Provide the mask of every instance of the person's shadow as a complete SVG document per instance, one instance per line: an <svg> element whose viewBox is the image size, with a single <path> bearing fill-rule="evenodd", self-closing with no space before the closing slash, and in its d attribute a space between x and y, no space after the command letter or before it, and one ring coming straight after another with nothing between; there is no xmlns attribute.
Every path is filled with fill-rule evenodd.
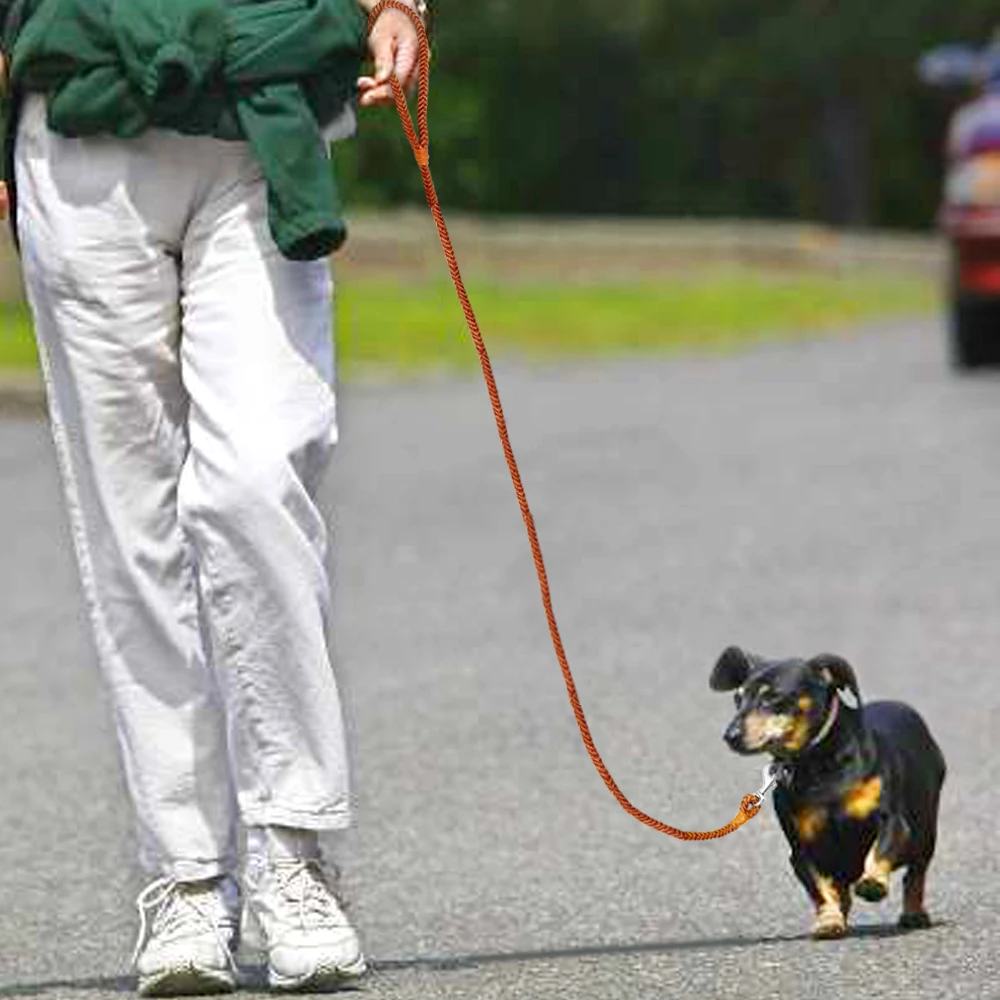
<svg viewBox="0 0 1000 1000"><path fill-rule="evenodd" d="M691 951L710 951L810 941L809 934L792 935L736 936L669 941L627 942L532 950L372 957L369 962L371 972L376 978L381 974L418 969L434 971L468 970L485 965L608 956L677 953ZM79 992L101 990L114 993L134 993L134 978L124 976L98 978L55 980L5 984L0 981L0 998L42 996L48 993ZM914 932L902 930L893 924L872 924L853 927L849 938L893 938ZM266 974L262 966L241 966L239 986L243 989L267 991ZM934 928L944 927L944 922L936 922Z"/></svg>

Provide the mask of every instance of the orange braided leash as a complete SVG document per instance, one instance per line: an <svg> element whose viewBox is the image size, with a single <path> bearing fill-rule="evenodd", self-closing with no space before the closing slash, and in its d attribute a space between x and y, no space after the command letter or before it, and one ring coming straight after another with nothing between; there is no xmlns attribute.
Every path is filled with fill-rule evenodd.
<svg viewBox="0 0 1000 1000"><path fill-rule="evenodd" d="M715 830L699 832L682 831L641 811L629 801L613 779L596 748L580 702L554 614L547 575L535 526L510 441L503 411L490 360L462 279L440 205L437 198L429 166L427 115L429 71L429 48L423 23L415 11L400 0L382 0L371 11L368 26L369 34L379 16L388 8L394 8L406 14L416 26L420 41L416 131L413 125L403 90L395 74L390 79L398 113L420 169L429 206L433 216L448 265L482 369L503 450L532 551L545 613L554 650L562 672L570 703L585 747L595 767L612 794L624 810L639 821L655 830L683 840L709 840L723 837L736 830L760 811L764 792L743 796L738 813L731 822Z"/></svg>

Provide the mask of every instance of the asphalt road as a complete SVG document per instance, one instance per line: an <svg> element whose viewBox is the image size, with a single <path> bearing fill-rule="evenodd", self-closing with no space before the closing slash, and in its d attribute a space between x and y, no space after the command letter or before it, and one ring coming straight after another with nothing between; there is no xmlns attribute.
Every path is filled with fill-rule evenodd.
<svg viewBox="0 0 1000 1000"><path fill-rule="evenodd" d="M360 995L397 1000L444 998L983 998L1000 996L997 755L1000 694L1000 377L957 378L946 369L935 323L873 328L807 344L770 346L733 358L681 358L499 373L513 437L546 554L562 631L597 743L619 784L638 806L676 825L705 829L726 822L760 779L756 762L731 755L719 738L732 702L707 690L707 672L731 641L772 655L838 651L855 663L865 696L905 697L925 713L949 760L938 856L928 882L933 929L904 936L893 933L900 888L883 905L856 907L857 934L838 943L809 941L810 907L787 866L787 850L770 807L733 837L710 844L678 843L646 829L621 812L592 769L576 733L538 603L533 570L481 384L474 380L347 388L343 394L343 442L324 498L335 517L339 661L356 741L359 824L336 848L344 865L352 910L376 969ZM132 843L109 724L84 630L46 427L12 418L0 424L0 550L4 554L0 631L0 996L118 996L134 930Z"/></svg>

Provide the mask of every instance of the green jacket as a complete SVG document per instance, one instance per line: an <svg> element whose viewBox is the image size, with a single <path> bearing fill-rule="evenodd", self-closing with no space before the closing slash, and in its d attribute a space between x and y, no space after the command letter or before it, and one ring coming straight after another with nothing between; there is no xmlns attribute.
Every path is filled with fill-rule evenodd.
<svg viewBox="0 0 1000 1000"><path fill-rule="evenodd" d="M153 126L229 140L246 139L257 158L268 186L270 231L283 255L297 260L324 256L342 243L346 233L322 127L356 110L356 81L365 44L365 20L355 0L0 0L0 24L6 24L2 47L10 59L11 87L5 122L4 175L13 192L13 149L19 101L27 91L47 93L49 126L64 136L112 135L128 139Z"/></svg>

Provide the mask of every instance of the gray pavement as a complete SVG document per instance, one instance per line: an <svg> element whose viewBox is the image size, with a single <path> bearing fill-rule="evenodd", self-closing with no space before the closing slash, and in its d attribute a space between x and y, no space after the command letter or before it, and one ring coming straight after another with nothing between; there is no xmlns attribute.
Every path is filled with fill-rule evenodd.
<svg viewBox="0 0 1000 1000"><path fill-rule="evenodd" d="M839 943L808 940L809 908L786 863L787 850L770 808L728 840L707 844L678 843L640 826L618 808L591 767L575 729L537 599L533 570L482 386L475 379L345 388L342 407L343 441L324 498L336 522L337 651L354 734L359 812L358 828L338 845L353 912L376 968L360 995L398 1000L470 997L986 998L1000 996L996 778L1000 639L1000 376L958 379L946 370L936 323L900 323L804 344L768 346L734 357L664 359L531 370L502 366L498 377L545 551L562 631L597 744L623 790L641 809L696 830L722 824L759 781L757 762L729 754L719 737L731 703L707 689L708 670L731 641L772 655L838 651L855 662L864 695L905 697L924 711L949 760L939 851L928 885L934 929L902 937L892 931L899 899L856 909L857 934ZM46 427L10 416L0 422L0 545L4 567L0 622L0 996L118 996L134 930L132 840L107 716L85 634Z"/></svg>

